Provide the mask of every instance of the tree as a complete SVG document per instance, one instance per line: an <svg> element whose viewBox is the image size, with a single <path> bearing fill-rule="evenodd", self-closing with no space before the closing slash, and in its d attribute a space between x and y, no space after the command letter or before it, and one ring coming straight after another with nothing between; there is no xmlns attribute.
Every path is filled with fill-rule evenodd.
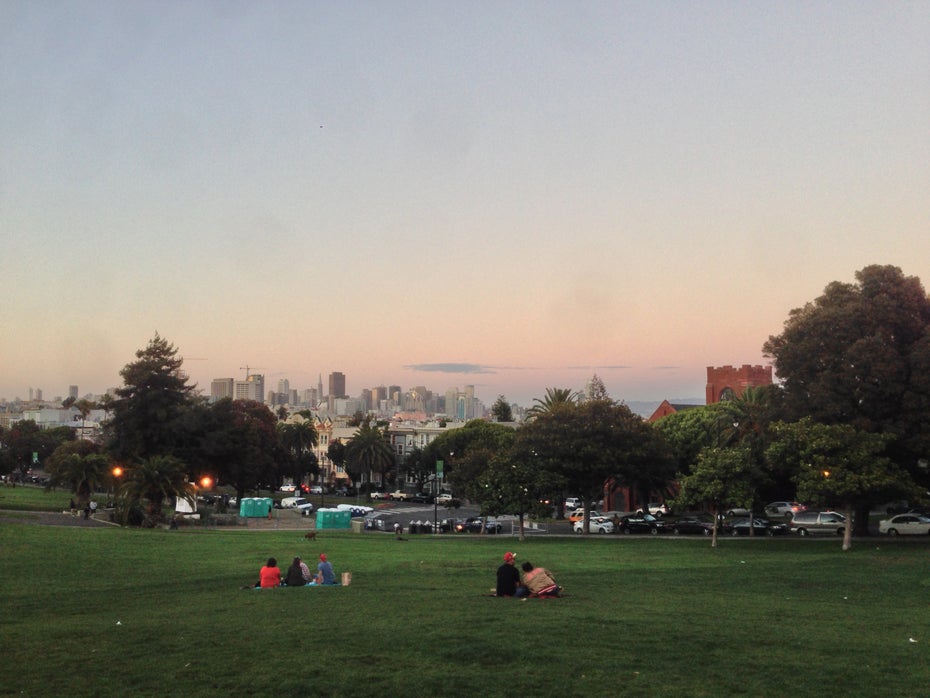
<svg viewBox="0 0 930 698"><path fill-rule="evenodd" d="M789 420L810 416L817 422L828 424L848 424L862 431L893 436L887 445L887 455L928 486L930 477L925 466L930 449L930 375L930 301L918 277L906 277L898 267L873 265L856 272L856 284L831 282L817 299L791 311L780 336L770 336L763 349L782 381Z"/></svg>
<svg viewBox="0 0 930 698"><path fill-rule="evenodd" d="M455 493L476 502L481 502L486 492L480 484L480 479L488 468L492 458L508 451L514 439L515 431L512 427L493 422L477 419L468 422L463 426L446 432L428 444L424 450L427 455L427 462L434 463L438 460L444 460L444 477L452 486Z"/></svg>
<svg viewBox="0 0 930 698"><path fill-rule="evenodd" d="M549 412L560 406L577 402L580 397L579 393L566 388L547 388L545 397L541 399L537 398L533 399L535 404L527 411L527 418L530 419Z"/></svg>
<svg viewBox="0 0 930 698"><path fill-rule="evenodd" d="M3 441L0 449L5 463L3 467L8 472L16 472L17 479L23 479L36 460L42 465L61 444L75 439L74 429L70 427L58 427L53 429L43 430L32 420L19 420L3 433Z"/></svg>
<svg viewBox="0 0 930 698"><path fill-rule="evenodd" d="M665 457L658 449L662 441L655 438L656 433L626 406L607 400L592 400L583 403L563 402L538 415L518 432L515 450L519 457L537 464L537 468L543 469L554 475L552 482L561 481L566 489L582 498L585 510L584 533L588 533L589 508L588 503L602 493L608 479L626 472L628 477L635 472L642 473L649 465Z"/></svg>
<svg viewBox="0 0 930 698"><path fill-rule="evenodd" d="M326 456L335 468L344 470L349 476L354 487L356 484L355 480L350 472L345 470L346 452L346 446L340 440L336 439L328 444Z"/></svg>
<svg viewBox="0 0 930 698"><path fill-rule="evenodd" d="M595 373L590 380L587 398L593 400L610 400L608 392L602 379Z"/></svg>
<svg viewBox="0 0 930 698"><path fill-rule="evenodd" d="M725 448L715 447L702 450L690 474L679 478L680 491L675 501L680 505L710 505L714 520L712 547L716 547L719 518L723 507L730 506L750 507L754 493L751 476L751 469L748 448L738 446Z"/></svg>
<svg viewBox="0 0 930 698"><path fill-rule="evenodd" d="M545 493L553 491L553 475L547 471L537 468L533 461L520 459L511 451L505 451L492 457L477 484L483 492L481 512L491 516L506 514L517 514L519 522L519 540L525 541L525 516L547 517L551 514L549 505L540 503Z"/></svg>
<svg viewBox="0 0 930 698"><path fill-rule="evenodd" d="M120 498L127 513L134 509L143 508L145 513L142 522L143 527L153 527L164 521L163 505L174 498L182 498L193 502L195 497L193 485L189 482L186 468L183 462L172 456L153 456L125 469L120 490Z"/></svg>
<svg viewBox="0 0 930 698"><path fill-rule="evenodd" d="M156 334L146 347L136 352L137 360L126 365L120 372L125 385L117 390L118 399L113 406L113 417L108 423L109 449L117 460L141 460L157 455L174 455L183 445L184 431L178 428L181 417L195 402L194 389L180 371L183 361L174 346Z"/></svg>
<svg viewBox="0 0 930 698"><path fill-rule="evenodd" d="M365 420L346 447L346 470L359 477L367 472L369 485L372 481L372 473L376 470L380 471L382 487L386 479L387 473L395 464L395 455L381 430L376 426L372 426L369 420Z"/></svg>
<svg viewBox="0 0 930 698"><path fill-rule="evenodd" d="M775 439L766 452L770 460L781 463L795 472L798 498L820 505L835 506L844 510L848 521L856 526L858 533L867 534L867 517L854 519L854 509L865 508L877 497L883 500L914 496L919 490L908 473L888 458L881 455L885 448L887 437L858 430L850 425L829 425L816 423L809 417L796 422L778 424L774 429ZM853 525L846 525L844 533L843 550L850 550Z"/></svg>
<svg viewBox="0 0 930 698"><path fill-rule="evenodd" d="M75 496L80 507L89 502L92 493L100 488L109 478L109 459L99 452L97 445L85 440L76 440L61 444L50 457L46 463L46 471L50 475L46 490L56 487L67 487Z"/></svg>
<svg viewBox="0 0 930 698"><path fill-rule="evenodd" d="M182 460L186 461L194 478L199 474L210 473L220 482L233 486L240 501L250 491L258 489L263 485L273 488L278 481L279 466L284 450L279 439L276 417L268 407L256 401L224 398L211 405L198 405L189 411L179 427L187 432L187 446L180 452Z"/></svg>
<svg viewBox="0 0 930 698"><path fill-rule="evenodd" d="M312 421L306 419L299 421L278 424L279 438L282 446L290 455L294 465L293 476L295 484L300 483L305 474L309 473L314 477L319 471L317 459L313 451L318 442L318 435Z"/></svg>
<svg viewBox="0 0 930 698"><path fill-rule="evenodd" d="M491 414L496 422L512 422L514 421L512 409L505 396L500 394L491 409Z"/></svg>

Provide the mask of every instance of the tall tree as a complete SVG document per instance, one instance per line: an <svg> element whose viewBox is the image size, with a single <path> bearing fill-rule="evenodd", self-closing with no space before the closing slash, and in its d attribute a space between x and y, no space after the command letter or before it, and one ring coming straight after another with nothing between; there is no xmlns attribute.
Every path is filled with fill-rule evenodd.
<svg viewBox="0 0 930 698"><path fill-rule="evenodd" d="M216 473L218 479L234 486L240 500L247 492L265 485L271 488L278 480L278 464L276 457L280 445L276 417L268 407L256 401L224 398L212 405L207 415L208 420L199 446L205 460Z"/></svg>
<svg viewBox="0 0 930 698"><path fill-rule="evenodd" d="M370 420L365 420L356 432L346 447L346 469L356 475L361 476L367 473L367 479L370 485L373 479L371 474L376 470L380 472L382 484L386 481L388 471L394 466L396 461L395 456L383 432L376 426L371 425Z"/></svg>
<svg viewBox="0 0 930 698"><path fill-rule="evenodd" d="M316 456L313 450L318 442L318 435L312 421L304 419L304 420L278 424L279 437L282 447L290 454L294 467L292 474L295 484L300 483L306 474L316 475L319 470Z"/></svg>
<svg viewBox="0 0 930 698"><path fill-rule="evenodd" d="M850 549L853 524L859 533L867 534L867 516L861 521L854 519L854 510L869 509L868 505L877 498L883 500L914 496L920 491L907 472L882 455L887 437L858 430L850 425L828 425L816 423L809 417L793 423L779 423L773 429L775 437L767 450L768 458L794 471L798 497L816 504L843 508L851 525L845 527L843 549Z"/></svg>
<svg viewBox="0 0 930 698"><path fill-rule="evenodd" d="M511 405L507 401L505 396L500 394L491 409L492 416L496 422L514 422Z"/></svg>
<svg viewBox="0 0 930 698"><path fill-rule="evenodd" d="M782 383L791 420L810 415L815 421L827 424L849 424L859 430L892 436L886 455L930 486L926 462L930 449L930 373L930 301L918 277L906 277L898 267L873 265L856 272L856 284L832 282L817 299L791 311L780 335L770 337L762 349L772 360Z"/></svg>
<svg viewBox="0 0 930 698"><path fill-rule="evenodd" d="M109 449L116 458L122 460L143 459L158 455L172 455L182 447L183 433L179 428L179 421L183 414L195 401L194 386L189 385L181 370L183 359L177 355L177 348L156 334L146 347L136 352L137 360L126 365L120 372L125 385L117 390L118 399L113 406L114 416L108 423Z"/></svg>
<svg viewBox="0 0 930 698"><path fill-rule="evenodd" d="M588 503L602 493L608 479L626 473L627 477L666 457L657 450L663 442L656 438L656 433L626 406L607 400L591 400L583 403L565 402L539 414L518 432L515 451L522 458L537 463L537 467L561 477L567 491L582 498L585 510L584 533L588 533L589 508Z"/></svg>
<svg viewBox="0 0 930 698"><path fill-rule="evenodd" d="M488 468L492 459L500 454L507 453L514 440L515 432L512 427L477 419L468 422L463 426L446 432L428 444L424 450L427 455L427 462L434 463L438 460L444 461L444 477L452 486L455 493L475 502L481 502L486 493L480 485L480 479Z"/></svg>

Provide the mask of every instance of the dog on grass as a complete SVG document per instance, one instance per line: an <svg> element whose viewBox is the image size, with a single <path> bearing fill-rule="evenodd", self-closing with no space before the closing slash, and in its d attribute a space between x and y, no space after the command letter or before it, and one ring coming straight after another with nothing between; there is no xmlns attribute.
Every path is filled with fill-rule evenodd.
<svg viewBox="0 0 930 698"><path fill-rule="evenodd" d="M316 540L316 531L309 531L305 534L305 538L308 540Z"/></svg>

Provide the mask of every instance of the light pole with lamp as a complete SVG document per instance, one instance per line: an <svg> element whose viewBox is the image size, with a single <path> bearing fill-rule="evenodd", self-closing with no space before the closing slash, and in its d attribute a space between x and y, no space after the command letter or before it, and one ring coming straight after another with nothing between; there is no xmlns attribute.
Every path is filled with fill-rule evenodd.
<svg viewBox="0 0 930 698"><path fill-rule="evenodd" d="M444 464L442 460L436 460L436 470L434 494L434 524L433 528L435 533L439 533L438 524L438 499L441 488L441 480L443 476L443 468Z"/></svg>

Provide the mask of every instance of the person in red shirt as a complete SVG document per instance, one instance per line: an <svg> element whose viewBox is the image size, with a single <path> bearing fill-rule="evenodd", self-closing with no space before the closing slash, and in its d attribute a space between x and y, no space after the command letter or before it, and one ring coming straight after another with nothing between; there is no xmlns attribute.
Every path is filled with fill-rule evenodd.
<svg viewBox="0 0 930 698"><path fill-rule="evenodd" d="M262 588L271 588L281 586L281 572L277 565L277 561L274 557L270 557L266 565L261 568L259 578L259 586Z"/></svg>

